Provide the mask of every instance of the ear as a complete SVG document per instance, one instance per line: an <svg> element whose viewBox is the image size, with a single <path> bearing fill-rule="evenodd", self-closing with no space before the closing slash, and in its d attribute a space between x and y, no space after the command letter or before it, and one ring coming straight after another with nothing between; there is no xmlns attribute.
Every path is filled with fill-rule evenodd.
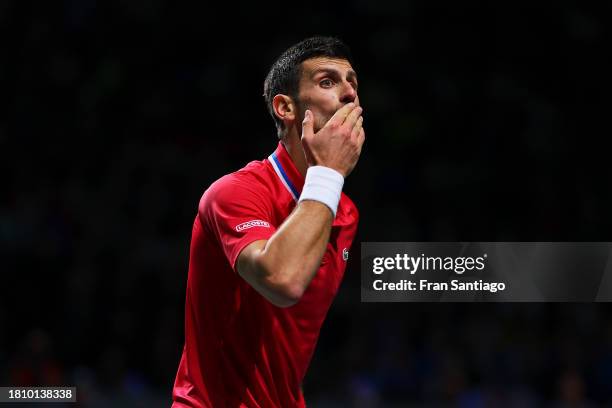
<svg viewBox="0 0 612 408"><path fill-rule="evenodd" d="M278 94L274 96L272 103L275 115L284 123L295 121L297 113L296 107L291 97L283 94Z"/></svg>

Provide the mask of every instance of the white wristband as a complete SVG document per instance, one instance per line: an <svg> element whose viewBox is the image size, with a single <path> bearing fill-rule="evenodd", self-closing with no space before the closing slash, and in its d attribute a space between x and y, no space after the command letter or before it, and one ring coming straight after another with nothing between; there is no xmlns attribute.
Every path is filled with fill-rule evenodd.
<svg viewBox="0 0 612 408"><path fill-rule="evenodd" d="M298 203L304 200L313 200L321 202L330 208L335 218L340 197L344 181L344 177L338 172L328 167L320 166L310 166L307 171L304 186L301 194Z"/></svg>

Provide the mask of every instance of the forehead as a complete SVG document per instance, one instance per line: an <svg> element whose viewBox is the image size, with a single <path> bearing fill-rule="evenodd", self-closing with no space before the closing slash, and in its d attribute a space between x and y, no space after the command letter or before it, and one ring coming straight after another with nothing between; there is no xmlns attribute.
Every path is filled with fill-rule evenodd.
<svg viewBox="0 0 612 408"><path fill-rule="evenodd" d="M355 75L355 72L349 61L342 59L326 57L316 57L303 61L302 66L304 76L310 76L315 74L320 71L331 70L338 71L343 74Z"/></svg>

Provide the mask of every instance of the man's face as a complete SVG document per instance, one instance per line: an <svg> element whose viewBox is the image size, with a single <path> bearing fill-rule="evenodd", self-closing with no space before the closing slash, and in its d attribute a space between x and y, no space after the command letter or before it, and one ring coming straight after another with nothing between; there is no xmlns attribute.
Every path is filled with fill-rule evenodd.
<svg viewBox="0 0 612 408"><path fill-rule="evenodd" d="M354 102L359 105L357 90L358 85L355 71L347 60L324 57L316 57L302 62L302 74L299 85L298 104L299 124L303 120L306 109L311 110L315 117L314 128L315 133L321 129L334 114L339 109L347 103Z"/></svg>

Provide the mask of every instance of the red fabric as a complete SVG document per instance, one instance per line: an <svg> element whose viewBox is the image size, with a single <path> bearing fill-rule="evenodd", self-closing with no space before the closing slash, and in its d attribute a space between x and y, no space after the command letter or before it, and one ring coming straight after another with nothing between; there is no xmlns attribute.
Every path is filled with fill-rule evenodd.
<svg viewBox="0 0 612 408"><path fill-rule="evenodd" d="M235 262L242 249L255 240L268 239L289 215L297 204L269 160L250 162L246 167L215 181L203 195L193 227L185 309L185 344L173 390L174 407L305 407L301 385L315 348L321 326L341 282L346 265L342 250L349 249L355 234L358 220L358 210L346 195L342 195L330 239L319 270L298 303L290 308L278 308L265 299L234 271ZM300 193L304 181L280 142L275 154L291 183Z"/></svg>

